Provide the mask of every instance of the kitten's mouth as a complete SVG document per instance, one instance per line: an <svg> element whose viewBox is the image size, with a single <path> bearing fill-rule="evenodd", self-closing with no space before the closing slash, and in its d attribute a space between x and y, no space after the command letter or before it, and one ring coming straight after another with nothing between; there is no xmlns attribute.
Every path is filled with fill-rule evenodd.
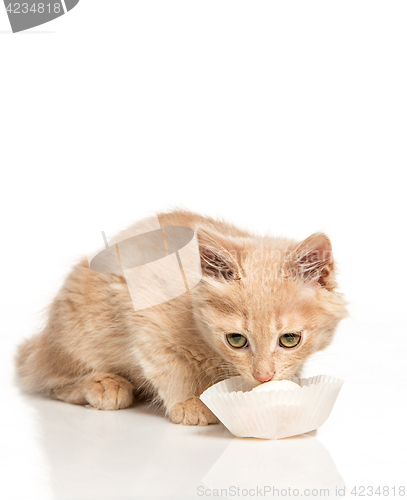
<svg viewBox="0 0 407 500"><path fill-rule="evenodd" d="M274 374L274 372L272 375L258 376L260 375L254 376L254 379L258 382L263 383L268 382L275 379Z"/></svg>
<svg viewBox="0 0 407 500"><path fill-rule="evenodd" d="M273 377L268 379L268 380L261 381L258 379L256 379L251 373L250 375L244 374L241 373L240 375L248 382L251 384L254 384L259 385L266 382L271 380L275 380L274 375Z"/></svg>

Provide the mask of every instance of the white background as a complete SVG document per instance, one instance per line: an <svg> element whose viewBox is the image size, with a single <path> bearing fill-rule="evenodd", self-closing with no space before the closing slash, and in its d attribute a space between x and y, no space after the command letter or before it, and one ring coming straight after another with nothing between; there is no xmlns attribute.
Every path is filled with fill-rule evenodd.
<svg viewBox="0 0 407 500"><path fill-rule="evenodd" d="M19 34L11 34L5 10L0 4L0 79L1 251L1 445L0 466L7 498L138 498L151 496L195 498L194 489L221 455L221 450L212 461L207 450L231 439L224 430L181 429L143 410L133 409L114 415L21 396L12 383L12 358L16 344L39 329L43 311L73 263L92 248L102 229L109 235L153 211L179 206L226 219L258 232L302 239L321 229L330 236L340 272L339 283L350 304L351 318L342 323L332 346L309 363L307 374L333 373L347 380L330 419L309 443L324 444L349 490L356 485L406 486L405 375L406 343L405 186L407 114L406 2L346 1L339 2L190 1L82 0L72 12L50 23ZM163 473L175 459L150 444L160 439L170 439L173 450L184 439L179 456L190 447L207 458L208 467L187 473L188 459L169 478ZM101 436L125 422L129 433L138 425L143 430L133 448L113 439L99 448ZM129 460L120 478L108 458L126 456ZM57 441L79 414L75 440ZM90 459L76 468L78 457L93 448L101 462ZM62 422L65 427L53 433L39 422ZM151 450L141 474L135 457ZM73 445L71 460L65 463L66 448ZM196 478L187 488L182 475ZM82 426L82 419L93 419L87 429ZM259 476L259 485L273 479ZM156 477L165 477L159 490ZM250 450L257 457L256 441Z"/></svg>

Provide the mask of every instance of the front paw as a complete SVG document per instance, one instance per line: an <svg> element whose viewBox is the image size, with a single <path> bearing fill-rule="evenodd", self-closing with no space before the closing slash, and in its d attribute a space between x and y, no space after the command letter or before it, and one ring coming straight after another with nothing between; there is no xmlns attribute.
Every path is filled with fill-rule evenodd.
<svg viewBox="0 0 407 500"><path fill-rule="evenodd" d="M172 422L177 424L190 425L198 425L202 426L212 424L219 423L219 421L215 415L205 406L199 398L193 397L183 402L175 404L172 408L169 414Z"/></svg>
<svg viewBox="0 0 407 500"><path fill-rule="evenodd" d="M131 406L133 399L132 384L122 377L114 374L105 373L101 373L95 375L90 379L85 387L85 397L88 403L93 407L102 410L116 410Z"/></svg>

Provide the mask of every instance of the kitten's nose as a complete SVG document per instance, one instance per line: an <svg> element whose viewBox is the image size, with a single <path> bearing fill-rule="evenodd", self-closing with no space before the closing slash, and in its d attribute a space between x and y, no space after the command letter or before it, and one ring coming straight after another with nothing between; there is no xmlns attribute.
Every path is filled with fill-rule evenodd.
<svg viewBox="0 0 407 500"><path fill-rule="evenodd" d="M268 373L264 374L259 372L255 372L254 376L258 381L262 382L266 382L270 381L273 377L274 375L274 371L272 374Z"/></svg>

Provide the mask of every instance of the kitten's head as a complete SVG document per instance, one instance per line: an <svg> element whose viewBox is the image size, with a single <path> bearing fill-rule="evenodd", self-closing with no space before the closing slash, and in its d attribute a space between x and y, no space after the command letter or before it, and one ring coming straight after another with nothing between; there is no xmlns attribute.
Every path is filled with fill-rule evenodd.
<svg viewBox="0 0 407 500"><path fill-rule="evenodd" d="M336 325L347 315L344 298L335 290L335 272L330 241L323 233L316 233L300 243L281 238L239 237L229 237L200 228L197 232L202 263L203 278L193 290L193 309L202 337L226 362L231 364L244 377L251 382L288 379L298 372L306 359L313 353L325 347L331 342Z"/></svg>

